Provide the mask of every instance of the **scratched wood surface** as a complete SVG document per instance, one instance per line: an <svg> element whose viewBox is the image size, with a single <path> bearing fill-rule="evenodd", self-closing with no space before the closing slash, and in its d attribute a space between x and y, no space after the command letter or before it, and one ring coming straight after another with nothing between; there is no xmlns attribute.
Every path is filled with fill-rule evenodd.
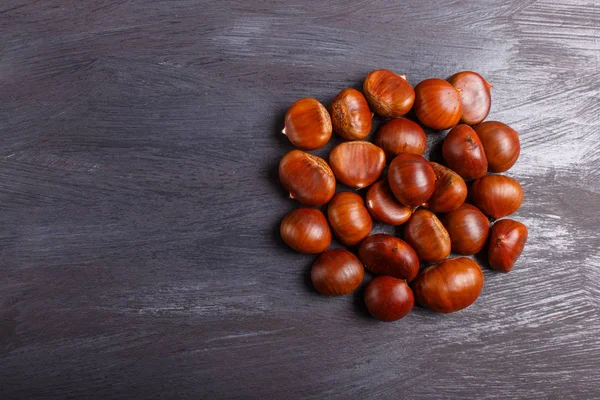
<svg viewBox="0 0 600 400"><path fill-rule="evenodd" d="M65 399L69 398L410 399L577 399L600 398L600 239L598 234L600 203L600 5L593 1L478 1L331 1L48 1L4 0L0 3L0 399ZM358 293L342 298L322 298L312 290L306 276L314 257L295 254L276 235L280 218L297 204L287 198L276 178L276 163L291 146L279 133L286 108L297 98L311 96L328 103L343 87L359 87L366 73L381 67L407 74L411 83L464 70L480 71L494 86L491 118L508 123L521 133L522 156L508 174L522 181L526 201L513 217L529 225L530 240L514 271L504 276L485 269L486 285L475 305L454 315L438 315L419 308L399 322L386 324L368 318ZM429 133L431 157L439 156L439 134ZM393 229L378 224L373 231L393 233ZM315 154L326 155L337 139Z"/></svg>

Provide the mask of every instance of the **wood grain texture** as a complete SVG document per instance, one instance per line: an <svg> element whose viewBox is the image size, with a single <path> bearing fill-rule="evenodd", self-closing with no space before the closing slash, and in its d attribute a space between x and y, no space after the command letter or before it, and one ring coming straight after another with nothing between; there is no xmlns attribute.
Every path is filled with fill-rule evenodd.
<svg viewBox="0 0 600 400"><path fill-rule="evenodd" d="M600 217L600 46L599 42L600 6L597 1L424 1L263 1L119 0L57 1L5 0L0 3L0 399L137 398L465 399L579 399L600 397ZM367 317L359 293L342 298L323 298L312 290L306 275L314 256L299 255L286 248L276 234L280 219L297 204L287 198L276 177L277 162L292 147L280 133L286 108L298 98L310 96L327 103L344 87L359 88L368 71L381 67L407 74L411 83L464 70L476 70L494 85L490 119L504 121L521 133L522 156L508 174L523 182L525 202L514 217L530 227L529 241L514 271L505 275L486 270L483 294L472 307L452 315L438 315L419 308L397 323L384 324ZM439 135L428 133L429 153L439 159ZM374 232L394 233L393 228L376 224ZM338 138L314 154L326 155Z"/></svg>

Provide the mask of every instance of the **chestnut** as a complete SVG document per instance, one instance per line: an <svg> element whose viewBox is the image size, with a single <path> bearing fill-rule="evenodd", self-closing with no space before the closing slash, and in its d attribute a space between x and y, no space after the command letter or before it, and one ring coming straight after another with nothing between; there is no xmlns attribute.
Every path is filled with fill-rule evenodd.
<svg viewBox="0 0 600 400"><path fill-rule="evenodd" d="M460 124L453 128L447 135L444 140L442 147L442 155L445 162L448 166L466 180L470 180L482 177L487 173L488 163L483 146L476 132L469 126L464 124Z"/></svg>
<svg viewBox="0 0 600 400"><path fill-rule="evenodd" d="M465 257L445 260L427 268L420 273L411 285L416 301L423 306L437 312L448 313L458 311L467 307L475 302L481 292L484 282L484 277L481 269L475 261Z"/></svg>
<svg viewBox="0 0 600 400"><path fill-rule="evenodd" d="M497 219L513 213L519 209L523 199L523 192L520 183L512 178L501 175L488 175L473 182L471 189L471 197L473 204L490 217Z"/></svg>
<svg viewBox="0 0 600 400"><path fill-rule="evenodd" d="M389 70L377 70L369 73L366 78L363 84L363 89L366 98L373 111L379 115L389 118L393 118L402 116L408 113L412 107L415 99L415 93L413 88L408 82L405 75L400 76Z"/></svg>
<svg viewBox="0 0 600 400"><path fill-rule="evenodd" d="M460 91L460 96L463 109L461 120L463 124L473 125L481 123L487 116L490 110L491 104L491 96L490 89L493 87L480 75L471 71L464 71L453 75L448 80L456 89Z"/></svg>
<svg viewBox="0 0 600 400"><path fill-rule="evenodd" d="M388 180L382 180L371 185L366 194L366 202L367 208L373 217L377 220L394 226L401 225L409 219L412 213L412 208L405 206L398 201L391 190L387 181Z"/></svg>
<svg viewBox="0 0 600 400"><path fill-rule="evenodd" d="M516 261L521 254L528 238L528 231L526 226L520 222L508 219L504 219L495 222L491 229L488 250L488 261L491 268L498 271L505 272L509 272L513 267Z"/></svg>
<svg viewBox="0 0 600 400"><path fill-rule="evenodd" d="M311 270L311 280L316 290L320 293L326 295L336 296L345 295L356 289L362 282L364 275L364 268L362 262L353 254L347 250L338 248L324 251L315 261Z"/></svg>
<svg viewBox="0 0 600 400"><path fill-rule="evenodd" d="M409 282L415 278L419 270L419 260L417 254L407 243L400 239L390 235L384 234L376 234L366 238L361 244L359 248L359 257L367 269L373 273L379 275L389 275L400 279L404 279Z"/></svg>
<svg viewBox="0 0 600 400"><path fill-rule="evenodd" d="M464 255L472 255L478 253L485 245L487 241L489 233L489 221L485 215L478 209L474 206L469 204L464 204L453 211L443 216L441 220L450 237L451 245L451 250L456 253Z"/></svg>
<svg viewBox="0 0 600 400"><path fill-rule="evenodd" d="M433 193L435 185L435 174L433 168L426 159L419 155L408 153L402 153L392 160L388 169L388 182L391 189L397 199L406 206L412 207L416 207L427 201Z"/></svg>
<svg viewBox="0 0 600 400"><path fill-rule="evenodd" d="M360 91L350 88L346 88L341 91L332 101L330 108L331 119L334 131L343 138L349 140L359 140L365 138L370 133L372 125L372 114L369 108L367 101Z"/></svg>
<svg viewBox="0 0 600 400"><path fill-rule="evenodd" d="M282 221L280 227L280 234L284 242L293 249L302 253L320 253L327 249L331 243L332 235L326 219L322 212L316 209L308 208L300 208L292 211L285 216Z"/></svg>
<svg viewBox="0 0 600 400"><path fill-rule="evenodd" d="M446 167L434 162L430 162L436 177L434 189L433 193L427 203L428 208L434 212L444 213L449 212L457 208L465 202L468 193L466 183L457 173Z"/></svg>
<svg viewBox="0 0 600 400"><path fill-rule="evenodd" d="M335 176L342 183L350 187L358 189L368 186L377 180L381 175L385 166L385 155L383 150L369 142L363 141L355 141L341 143L333 148L329 156L329 162Z"/></svg>
<svg viewBox="0 0 600 400"><path fill-rule="evenodd" d="M327 203L333 196L335 192L336 182L333 172L325 160L321 158L299 150L292 150L285 155L281 160L279 166L279 178L284 188L288 190L290 198L296 199L303 204L313 206L319 206Z"/></svg>
<svg viewBox="0 0 600 400"><path fill-rule="evenodd" d="M451 248L451 243L449 235L445 228L436 215L429 211L424 209L420 209L414 212L412 216L404 226L404 239L416 252L420 260L424 262L435 262L443 260L450 254Z"/></svg>
<svg viewBox="0 0 600 400"><path fill-rule="evenodd" d="M364 298L367 309L373 317L382 321L390 322L401 319L411 311L414 305L414 296L411 289L405 280L398 279L390 276L377 276L366 286Z"/></svg>
<svg viewBox="0 0 600 400"><path fill-rule="evenodd" d="M502 172L506 171L512 167L518 159L520 152L520 145L519 136L517 132L506 124L496 121L486 121L476 126L475 130L480 139L487 158L489 171L496 172Z"/></svg>
<svg viewBox="0 0 600 400"><path fill-rule="evenodd" d="M334 196L328 205L328 218L335 235L342 244L348 246L352 246L359 243L368 236L372 228L372 220L364 204L363 200L358 194L349 192L340 192Z"/></svg>
<svg viewBox="0 0 600 400"><path fill-rule="evenodd" d="M285 117L285 126L282 133L287 136L291 143L297 147L306 150L313 150L324 146L329 140L332 134L332 122L329 114L326 108L317 100L313 98L304 98L295 102L288 110Z"/></svg>
<svg viewBox="0 0 600 400"><path fill-rule="evenodd" d="M439 130L444 130L457 125L462 115L462 105L460 97L460 92L453 86L443 79L431 78L420 82L415 88L415 93L414 110L417 117L422 124L432 129Z"/></svg>
<svg viewBox="0 0 600 400"><path fill-rule="evenodd" d="M380 127L374 140L374 144L383 149L388 159L392 159L401 153L412 153L420 155L424 154L427 145L425 132L417 123L405 118L396 118L387 122Z"/></svg>

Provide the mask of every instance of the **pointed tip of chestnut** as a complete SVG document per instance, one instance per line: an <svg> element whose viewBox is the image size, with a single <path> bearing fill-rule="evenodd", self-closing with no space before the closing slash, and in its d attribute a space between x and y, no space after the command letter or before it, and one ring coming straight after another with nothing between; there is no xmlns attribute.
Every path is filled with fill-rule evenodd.
<svg viewBox="0 0 600 400"><path fill-rule="evenodd" d="M284 127L281 132L282 132L283 135L286 135L286 128Z"/></svg>
<svg viewBox="0 0 600 400"><path fill-rule="evenodd" d="M407 80L407 75L405 74L401 74L400 77L406 80Z"/></svg>

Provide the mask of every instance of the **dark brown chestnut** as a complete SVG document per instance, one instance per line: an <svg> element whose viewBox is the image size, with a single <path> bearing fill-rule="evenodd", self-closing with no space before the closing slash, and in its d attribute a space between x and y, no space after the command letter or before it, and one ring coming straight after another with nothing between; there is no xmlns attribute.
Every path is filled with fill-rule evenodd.
<svg viewBox="0 0 600 400"><path fill-rule="evenodd" d="M288 110L285 117L285 126L282 132L286 135L292 144L299 148L306 150L313 150L324 146L329 140L332 134L332 122L329 114L326 108L317 100L313 98L304 98L295 102Z"/></svg>
<svg viewBox="0 0 600 400"><path fill-rule="evenodd" d="M367 208L371 214L375 219L388 224L396 226L401 225L409 219L412 213L412 208L405 206L398 202L398 201L389 187L387 180L382 180L370 186L370 187L366 195L366 202Z"/></svg>
<svg viewBox="0 0 600 400"><path fill-rule="evenodd" d="M391 189L397 199L404 205L411 207L416 207L427 201L433 193L435 186L435 174L433 168L426 159L419 155L408 153L402 153L392 160L388 169L388 182Z"/></svg>
<svg viewBox="0 0 600 400"><path fill-rule="evenodd" d="M496 121L486 121L476 126L475 130L479 137L483 146L488 162L488 167L491 172L502 172L506 171L512 167L518 159L520 152L520 145L519 136L517 132L506 124Z"/></svg>
<svg viewBox="0 0 600 400"><path fill-rule="evenodd" d="M485 215L476 207L469 204L464 204L455 210L443 216L441 220L450 237L452 251L459 254L466 255L472 255L478 253L485 246L489 233L489 221Z"/></svg>
<svg viewBox="0 0 600 400"><path fill-rule="evenodd" d="M437 130L443 130L448 129L458 124L462 114L462 106L460 96L460 92L453 86L443 79L431 78L420 82L415 88L414 112L421 123L427 127Z"/></svg>
<svg viewBox="0 0 600 400"><path fill-rule="evenodd" d="M464 257L445 260L423 270L411 284L417 302L423 306L438 312L447 313L458 311L467 307L475 302L481 292L484 282L484 277L480 267L474 260Z"/></svg>
<svg viewBox="0 0 600 400"><path fill-rule="evenodd" d="M435 262L443 260L450 254L451 248L451 243L449 235L445 228L436 215L427 210L421 209L414 212L412 216L404 226L404 239L417 253L420 260L424 262Z"/></svg>
<svg viewBox="0 0 600 400"><path fill-rule="evenodd" d="M466 180L470 180L479 178L487 174L488 164L485 152L482 144L476 132L469 126L464 124L460 124L453 128L447 135L444 140L442 148L442 155L445 162L448 166Z"/></svg>
<svg viewBox="0 0 600 400"><path fill-rule="evenodd" d="M355 141L341 143L333 148L329 156L329 162L335 176L342 183L350 187L358 189L366 187L377 180L381 175L385 166L385 155L383 150L369 142L363 141Z"/></svg>
<svg viewBox="0 0 600 400"><path fill-rule="evenodd" d="M374 112L384 117L391 118L399 117L408 113L412 107L415 99L415 93L413 88L408 82L405 75L398 75L391 71L387 70L377 70L369 73L366 78L363 84L363 91L368 102Z"/></svg>
<svg viewBox="0 0 600 400"><path fill-rule="evenodd" d="M491 94L490 89L493 87L480 75L471 71L464 71L453 75L448 80L456 89L460 91L461 102L463 107L461 122L470 125L480 124L487 116L490 110L491 104Z"/></svg>
<svg viewBox="0 0 600 400"><path fill-rule="evenodd" d="M322 212L316 209L308 208L300 208L292 211L285 216L282 221L280 227L280 234L284 242L289 245L292 249L302 253L320 253L327 249L331 243L332 235L326 219Z"/></svg>
<svg viewBox="0 0 600 400"><path fill-rule="evenodd" d="M528 238L528 231L526 226L520 222L508 219L504 219L495 222L491 229L488 251L488 260L491 268L498 271L505 272L509 272L514 266L516 261L521 254Z"/></svg>
<svg viewBox="0 0 600 400"><path fill-rule="evenodd" d="M401 319L411 311L414 305L414 296L406 281L388 276L378 276L373 279L366 288L364 297L366 306L369 312L373 317L382 321L390 322Z"/></svg>
<svg viewBox="0 0 600 400"><path fill-rule="evenodd" d="M383 149L388 159L392 159L401 153L412 153L420 155L424 154L427 145L425 132L417 123L405 118L396 118L387 122L380 127L373 143Z"/></svg>
<svg viewBox="0 0 600 400"><path fill-rule="evenodd" d="M362 282L364 275L364 268L362 262L353 254L349 251L344 249L332 249L324 252L317 258L312 267L311 272L311 280L316 290L320 293L326 295L345 295L355 290Z"/></svg>
<svg viewBox="0 0 600 400"><path fill-rule="evenodd" d="M363 200L359 195L349 192L340 192L334 196L328 205L328 218L335 235L342 244L348 246L352 246L359 243L368 236L372 228L372 220L364 204Z"/></svg>
<svg viewBox="0 0 600 400"><path fill-rule="evenodd" d="M457 208L465 202L468 192L466 184L462 178L457 173L446 167L434 162L430 162L435 173L436 179L433 193L428 201L428 208L434 212L444 213L449 212Z"/></svg>
<svg viewBox="0 0 600 400"><path fill-rule="evenodd" d="M360 91L350 88L345 88L332 101L330 107L331 119L334 131L343 138L349 140L359 140L365 138L370 133L372 125L372 114L366 99Z"/></svg>
<svg viewBox="0 0 600 400"><path fill-rule="evenodd" d="M279 166L279 178L284 188L288 190L290 198L296 199L303 204L313 206L319 206L327 203L333 196L335 192L336 182L334 174L326 161L321 158L299 150L292 150L285 155L281 160Z"/></svg>
<svg viewBox="0 0 600 400"><path fill-rule="evenodd" d="M359 250L359 257L367 269L373 273L379 275L389 275L400 279L404 279L409 282L415 278L419 270L419 260L417 254L407 243L400 239L390 235L384 234L376 234L366 238L361 244Z"/></svg>
<svg viewBox="0 0 600 400"><path fill-rule="evenodd" d="M501 175L488 175L473 182L471 189L471 197L473 204L490 217L497 219L511 214L518 210L523 200L523 191L519 182L512 178Z"/></svg>

